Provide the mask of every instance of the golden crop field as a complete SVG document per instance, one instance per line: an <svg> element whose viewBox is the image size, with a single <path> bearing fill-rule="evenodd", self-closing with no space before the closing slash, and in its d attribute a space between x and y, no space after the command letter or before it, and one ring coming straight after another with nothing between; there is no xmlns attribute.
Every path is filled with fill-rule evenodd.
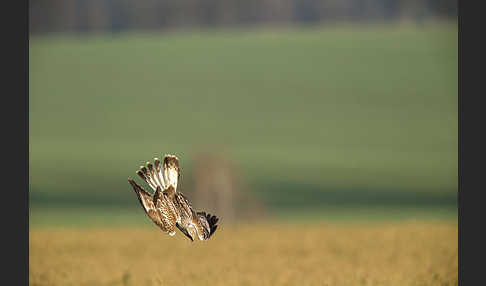
<svg viewBox="0 0 486 286"><path fill-rule="evenodd" d="M98 228L31 228L29 238L29 271L30 285L340 285L458 285L458 233L456 221L421 222L417 221L398 221L367 224L348 223L342 224L319 222L302 225L265 222L257 225L222 225L209 241L190 242L179 231L175 237L169 237L155 227Z"/></svg>

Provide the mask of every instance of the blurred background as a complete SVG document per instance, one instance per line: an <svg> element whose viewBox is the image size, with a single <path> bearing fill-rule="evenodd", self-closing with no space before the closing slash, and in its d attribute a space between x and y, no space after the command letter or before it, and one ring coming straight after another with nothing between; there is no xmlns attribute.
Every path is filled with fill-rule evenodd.
<svg viewBox="0 0 486 286"><path fill-rule="evenodd" d="M181 190L198 208L217 214L223 222L274 219L285 221L310 219L361 220L400 218L454 218L457 214L457 1L353 0L266 0L262 1L216 0L113 1L109 0L30 0L29 80L30 184L30 226L63 225L153 225L144 215L126 177L133 177L141 183L135 172L144 163L171 153L179 157L182 170Z"/></svg>

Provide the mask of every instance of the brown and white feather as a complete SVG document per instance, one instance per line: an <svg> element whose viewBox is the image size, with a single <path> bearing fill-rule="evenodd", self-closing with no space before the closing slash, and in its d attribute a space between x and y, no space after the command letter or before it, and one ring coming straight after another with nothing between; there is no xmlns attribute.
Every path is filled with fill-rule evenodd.
<svg viewBox="0 0 486 286"><path fill-rule="evenodd" d="M162 165L158 158L154 158L154 164L147 162L146 167L142 166L135 172L155 191L153 196L131 179L128 179L134 190L143 208L151 220L165 232L171 235L175 235L175 228L177 228L193 241L196 237L200 240L206 240L210 238L217 228L218 217L202 212L196 212L187 198L180 192L176 190L181 176L178 157L171 155L165 155Z"/></svg>
<svg viewBox="0 0 486 286"><path fill-rule="evenodd" d="M166 204L159 197L160 191L160 187L157 188L154 196L151 195L145 190L135 182L129 178L129 181L138 197L141 204L146 213L151 220L164 231L172 235L175 234L175 227L176 219L173 213L166 211ZM166 215L161 215L162 212Z"/></svg>

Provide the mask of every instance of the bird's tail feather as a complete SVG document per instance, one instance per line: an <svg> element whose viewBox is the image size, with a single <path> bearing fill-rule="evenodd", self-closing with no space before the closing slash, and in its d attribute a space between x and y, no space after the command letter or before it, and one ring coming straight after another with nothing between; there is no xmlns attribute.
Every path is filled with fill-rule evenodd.
<svg viewBox="0 0 486 286"><path fill-rule="evenodd" d="M207 220L210 228L209 230L209 234L207 238L208 239L213 235L216 230L218 226L217 223L219 220L219 218L214 215L212 215L203 211L196 214L201 215Z"/></svg>

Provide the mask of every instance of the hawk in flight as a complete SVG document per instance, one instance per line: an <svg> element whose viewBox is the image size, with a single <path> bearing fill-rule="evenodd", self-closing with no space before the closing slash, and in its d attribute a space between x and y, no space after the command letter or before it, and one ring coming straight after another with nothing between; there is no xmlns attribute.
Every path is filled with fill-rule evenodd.
<svg viewBox="0 0 486 286"><path fill-rule="evenodd" d="M148 192L129 177L128 180L135 192L143 208L152 221L157 225L165 232L172 236L176 233L175 229L176 227L192 241L197 238L200 240L208 240L213 234L217 228L218 217L202 212L196 212L183 194L177 191L177 187L180 176L179 161L176 156L166 155L162 165L158 158L154 158L154 164L147 162L146 167L142 166L136 172L154 191L153 195Z"/></svg>

